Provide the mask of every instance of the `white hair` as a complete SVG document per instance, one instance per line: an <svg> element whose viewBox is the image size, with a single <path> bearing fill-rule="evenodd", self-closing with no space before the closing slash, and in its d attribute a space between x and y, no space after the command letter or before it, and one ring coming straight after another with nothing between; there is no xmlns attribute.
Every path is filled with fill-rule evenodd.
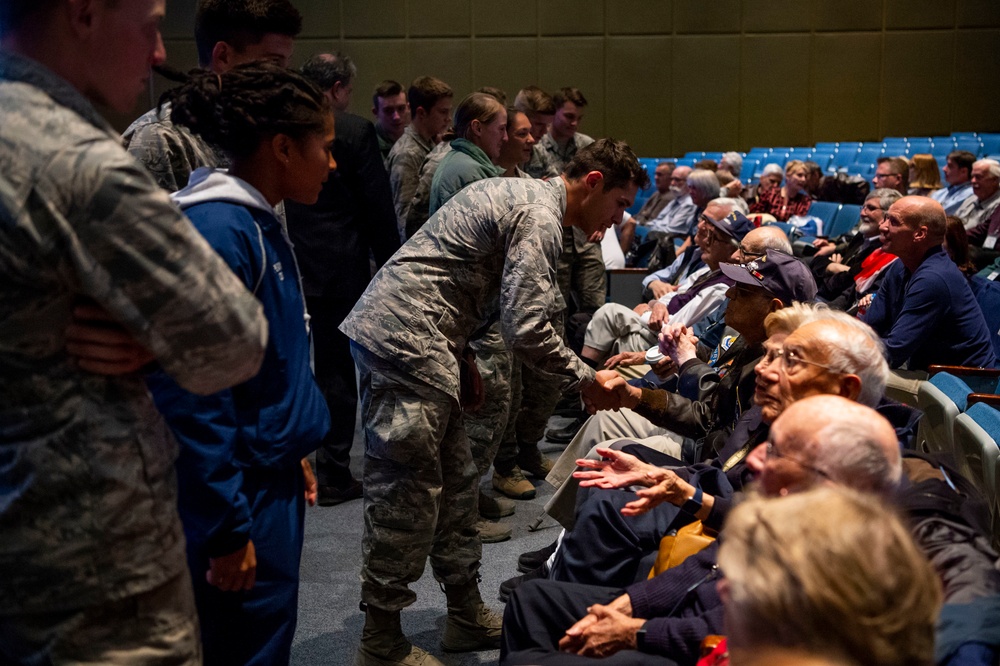
<svg viewBox="0 0 1000 666"><path fill-rule="evenodd" d="M730 206L731 208L740 212L745 215L749 215L749 206L745 200L741 198L729 197L719 197L711 201L710 204L714 204Z"/></svg>
<svg viewBox="0 0 1000 666"><path fill-rule="evenodd" d="M735 178L739 178L743 163L743 158L738 152L730 151L723 154L720 162L720 166L724 166Z"/></svg>
<svg viewBox="0 0 1000 666"><path fill-rule="evenodd" d="M714 172L706 169L694 169L687 177L687 181L688 186L699 192L702 196L707 197L712 196L714 199L720 190L720 184L718 179Z"/></svg>
<svg viewBox="0 0 1000 666"><path fill-rule="evenodd" d="M973 168L980 167L987 167L989 175L995 178L1000 178L1000 162L993 159L984 158L977 161L973 164Z"/></svg>
<svg viewBox="0 0 1000 666"><path fill-rule="evenodd" d="M762 172L762 177L769 175L776 174L780 175L784 178L784 169L778 164L774 163L770 163L765 166Z"/></svg>

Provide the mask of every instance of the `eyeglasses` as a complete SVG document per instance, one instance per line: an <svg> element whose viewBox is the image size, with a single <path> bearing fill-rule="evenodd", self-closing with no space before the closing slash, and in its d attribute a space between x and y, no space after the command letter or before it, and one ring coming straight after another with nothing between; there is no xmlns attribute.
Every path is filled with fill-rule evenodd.
<svg viewBox="0 0 1000 666"><path fill-rule="evenodd" d="M783 459L798 465L803 468L825 478L829 479L829 475L824 471L814 466L808 464L796 458L783 454L776 448L772 442L768 441L765 446L768 459L771 458Z"/></svg>
<svg viewBox="0 0 1000 666"><path fill-rule="evenodd" d="M765 256L767 252L755 252L748 250L741 242L738 247L741 256L744 260L744 263L749 260L758 259Z"/></svg>
<svg viewBox="0 0 1000 666"><path fill-rule="evenodd" d="M783 347L766 347L764 355L761 362L767 367L781 358L785 369L790 374L796 374L801 368L803 363L823 368L829 371L840 374L839 372L828 365L806 359L801 356L799 352L793 349L787 349Z"/></svg>

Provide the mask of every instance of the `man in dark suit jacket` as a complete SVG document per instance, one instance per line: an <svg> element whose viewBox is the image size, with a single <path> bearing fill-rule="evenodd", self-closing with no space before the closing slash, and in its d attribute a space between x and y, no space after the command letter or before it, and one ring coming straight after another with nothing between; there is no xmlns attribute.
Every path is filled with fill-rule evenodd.
<svg viewBox="0 0 1000 666"><path fill-rule="evenodd" d="M320 505L329 506L361 496L361 483L349 472L350 452L354 439L357 396L356 374L348 339L337 328L364 291L372 275L369 251L379 268L400 246L388 177L381 160L373 123L345 111L350 101L350 89L356 70L350 59L339 54L319 54L303 65L303 72L325 90L335 109L335 137L333 152L338 167L325 184L316 205L307 206L290 202L285 203L289 234L295 246L312 327L316 379L325 396L331 415L331 429L316 455Z"/></svg>
<svg viewBox="0 0 1000 666"><path fill-rule="evenodd" d="M818 287L818 296L838 309L848 309L839 306L843 300L848 308L855 300L853 296L855 279L861 271L864 260L882 245L879 239L879 226L888 208L902 196L895 190L886 188L873 191L866 199L862 207L857 231L850 239L838 244L821 239L814 243L818 250L809 263Z"/></svg>

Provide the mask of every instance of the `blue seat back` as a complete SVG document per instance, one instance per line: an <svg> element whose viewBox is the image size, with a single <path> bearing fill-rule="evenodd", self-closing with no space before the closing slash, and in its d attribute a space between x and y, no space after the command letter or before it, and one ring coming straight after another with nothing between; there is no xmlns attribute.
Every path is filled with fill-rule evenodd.
<svg viewBox="0 0 1000 666"><path fill-rule="evenodd" d="M824 227L828 229L836 214L840 208L840 204L834 202L814 201L810 206L808 214L820 218L824 223Z"/></svg>
<svg viewBox="0 0 1000 666"><path fill-rule="evenodd" d="M844 235L853 229L857 224L860 218L861 205L853 204L842 204L834 216L827 230L827 236L832 239Z"/></svg>

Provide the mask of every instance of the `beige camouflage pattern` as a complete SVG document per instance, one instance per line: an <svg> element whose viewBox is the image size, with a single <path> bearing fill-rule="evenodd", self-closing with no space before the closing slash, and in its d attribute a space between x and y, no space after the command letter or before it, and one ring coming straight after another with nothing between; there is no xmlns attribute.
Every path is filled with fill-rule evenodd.
<svg viewBox="0 0 1000 666"><path fill-rule="evenodd" d="M543 148L538 142L532 146L532 155L530 159L524 166L524 170L530 177L548 179L558 176L561 172L554 164L548 151Z"/></svg>
<svg viewBox="0 0 1000 666"><path fill-rule="evenodd" d="M586 234L577 227L564 229L563 248L557 267L557 276L560 292L566 303L574 303L577 310L594 312L606 302L606 269L600 244L588 241ZM607 233L615 233L611 230Z"/></svg>
<svg viewBox="0 0 1000 666"><path fill-rule="evenodd" d="M160 585L185 568L183 537L177 513L174 469L176 445L152 401L141 376L104 377L80 372L63 350L72 307L80 298L94 300L155 355L162 368L189 391L210 394L254 376L264 355L267 329L261 307L144 170L121 146L110 127L75 89L32 61L0 53L0 232L0 498L0 615L73 608L129 597Z"/></svg>
<svg viewBox="0 0 1000 666"><path fill-rule="evenodd" d="M405 226L405 239L412 237L416 232L429 218L431 187L435 172L447 153L451 151L451 142L440 142L426 156L420 168L418 183L407 212Z"/></svg>
<svg viewBox="0 0 1000 666"><path fill-rule="evenodd" d="M424 140L411 125L406 127L401 137L393 146L385 162L389 177L401 240L406 240L407 215L420 178L420 169L425 159L434 146L431 142Z"/></svg>
<svg viewBox="0 0 1000 666"><path fill-rule="evenodd" d="M201 166L228 167L228 160L225 155L211 146L201 138L182 125L175 125L170 119L170 104L166 103L159 107L152 109L132 123L121 136L125 149L146 167L160 186L170 192L175 192L187 185L191 172Z"/></svg>
<svg viewBox="0 0 1000 666"><path fill-rule="evenodd" d="M340 329L355 342L414 376L459 400L458 357L471 335L498 315L503 338L513 353L528 364L558 376L567 388L579 388L593 381L594 371L566 346L551 322L557 308L555 267L562 240L562 220L566 204L566 188L561 178L546 182L519 178L491 178L472 184L454 196L382 267Z"/></svg>
<svg viewBox="0 0 1000 666"><path fill-rule="evenodd" d="M453 398L354 344L351 350L358 368L362 412L365 416L364 503L364 532L362 544L362 601L386 610L398 610L413 603L417 596L408 586L420 578L429 557L434 577L445 585L463 585L475 580L479 569L482 548L475 525L478 518L478 477L463 424L462 410Z"/></svg>
<svg viewBox="0 0 1000 666"><path fill-rule="evenodd" d="M548 163L559 173L563 172L578 150L594 143L594 139L577 131L564 147L559 145L550 133L546 133L535 147L548 154Z"/></svg>
<svg viewBox="0 0 1000 666"><path fill-rule="evenodd" d="M485 403L478 411L466 414L465 421L473 459L480 477L488 471L500 446L507 426L511 403L513 357L503 340L498 321L480 338L471 342L470 347L476 352L476 363L484 385Z"/></svg>

